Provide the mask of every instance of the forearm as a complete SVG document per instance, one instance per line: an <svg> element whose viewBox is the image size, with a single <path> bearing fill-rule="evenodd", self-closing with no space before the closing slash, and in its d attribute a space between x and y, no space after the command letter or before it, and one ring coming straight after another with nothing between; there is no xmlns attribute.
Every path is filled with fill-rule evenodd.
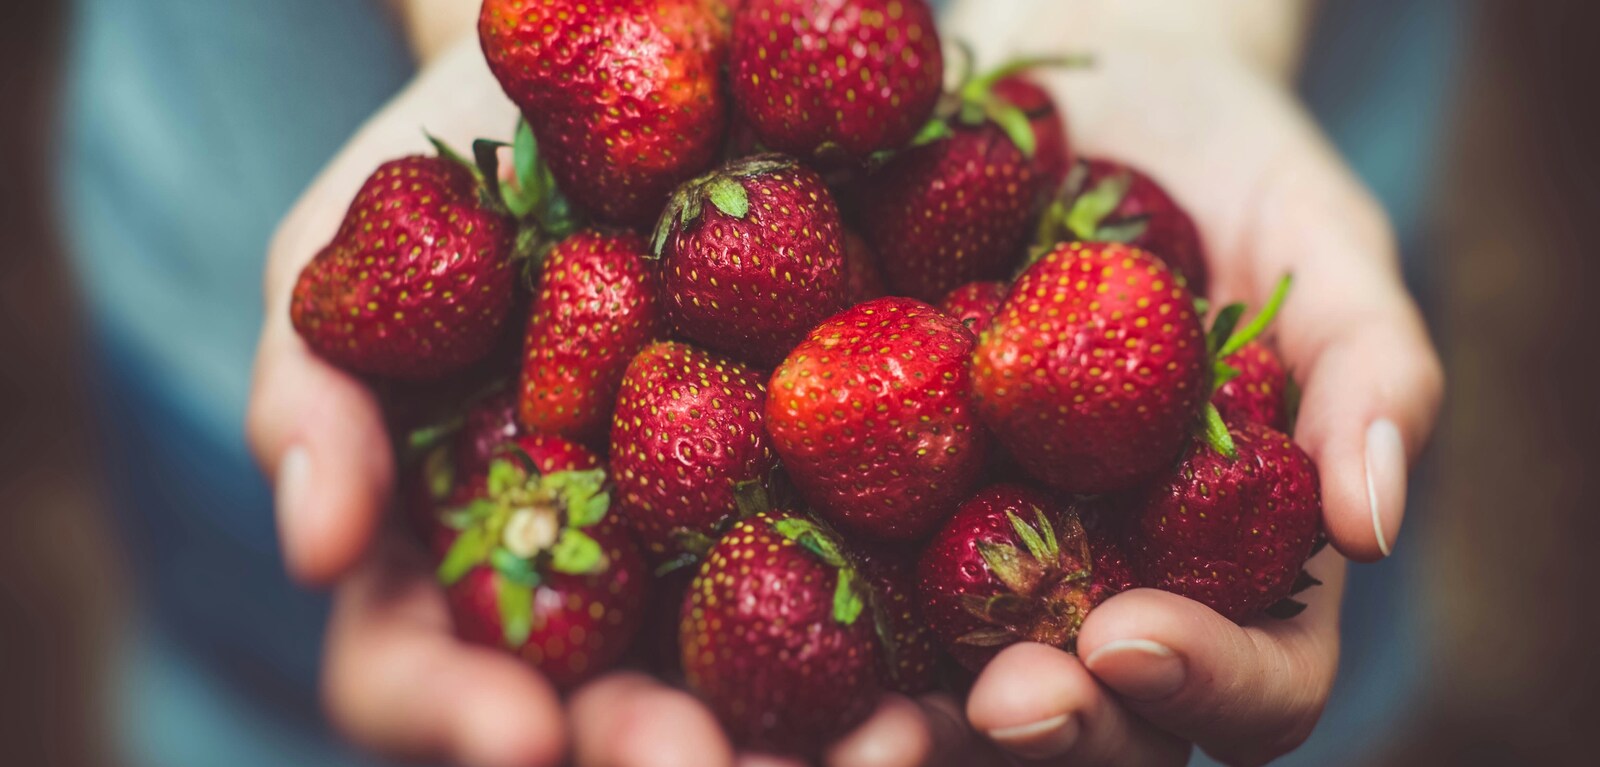
<svg viewBox="0 0 1600 767"><path fill-rule="evenodd" d="M384 0L385 4L394 12L402 27L409 45L420 66L428 64L462 37L471 33L475 25L479 3L466 0Z"/></svg>

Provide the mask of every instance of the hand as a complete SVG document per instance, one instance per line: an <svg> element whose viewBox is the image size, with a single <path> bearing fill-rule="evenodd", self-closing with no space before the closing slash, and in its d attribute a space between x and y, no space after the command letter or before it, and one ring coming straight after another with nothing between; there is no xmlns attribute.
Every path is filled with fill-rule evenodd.
<svg viewBox="0 0 1600 767"><path fill-rule="evenodd" d="M983 672L966 705L971 725L1016 754L1083 764L1182 764L1191 742L1224 762L1256 765L1293 749L1310 733L1328 696L1337 663L1339 607L1346 557L1367 562L1387 555L1397 540L1404 508L1407 467L1431 433L1441 395L1442 371L1423 324L1401 281L1392 235L1380 209L1353 178L1287 89L1288 55L1274 55L1271 45L1257 46L1253 59L1205 36L1215 19L1176 19L1173 32L1159 28L1177 10L1167 3L1139 17L1132 35L1090 12L1085 3L1007 4L1027 25L982 2L959 7L950 29L968 30L991 63L1013 54L1063 49L1063 40L1029 37L1065 29L1068 17L1090 25L1064 45L1096 56L1092 70L1046 75L1066 109L1078 150L1126 160L1150 172L1194 215L1209 249L1215 304L1239 300L1259 306L1282 275L1293 273L1295 288L1276 323L1277 345L1304 392L1295 440L1315 459L1321 473L1325 528L1333 545L1308 567L1325 584L1303 594L1310 607L1296 619L1239 627L1192 601L1146 589L1119 595L1090 613L1083 628L1076 657L1037 644L1009 648Z"/></svg>

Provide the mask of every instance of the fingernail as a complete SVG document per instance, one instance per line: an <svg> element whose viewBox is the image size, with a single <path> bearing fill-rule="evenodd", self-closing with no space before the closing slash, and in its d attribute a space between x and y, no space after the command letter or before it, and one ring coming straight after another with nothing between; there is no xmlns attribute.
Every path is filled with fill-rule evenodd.
<svg viewBox="0 0 1600 767"><path fill-rule="evenodd" d="M1047 758L1061 755L1071 749L1079 735L1079 724L1069 713L1025 725L989 730L986 735L995 742L1015 754L1029 758Z"/></svg>
<svg viewBox="0 0 1600 767"><path fill-rule="evenodd" d="M291 520L305 501L311 470L309 455L303 447L296 445L285 451L279 463L275 487L275 500L280 524Z"/></svg>
<svg viewBox="0 0 1600 767"><path fill-rule="evenodd" d="M1092 674L1123 696L1137 700L1149 702L1165 698L1177 692L1184 684L1186 673L1184 662L1173 650L1157 642L1143 639L1125 639L1107 642L1085 659L1085 664Z"/></svg>
<svg viewBox="0 0 1600 767"><path fill-rule="evenodd" d="M1404 446L1398 427L1389 419L1378 419L1370 424L1366 432L1365 466L1368 497L1376 541L1381 554L1386 557L1390 555L1392 542L1396 540L1402 520L1406 490L1406 479Z"/></svg>

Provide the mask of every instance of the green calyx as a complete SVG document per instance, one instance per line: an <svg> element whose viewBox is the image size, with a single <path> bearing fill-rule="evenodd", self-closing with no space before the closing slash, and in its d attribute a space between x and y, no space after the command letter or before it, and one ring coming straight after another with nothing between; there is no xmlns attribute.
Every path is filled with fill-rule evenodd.
<svg viewBox="0 0 1600 767"><path fill-rule="evenodd" d="M603 519L611 503L603 470L538 473L525 453L515 447L510 455L496 459L489 467L484 494L464 506L445 513L445 523L460 532L436 571L442 584L451 586L479 565L494 570L498 601L507 647L517 648L525 642L531 630L532 597L547 572L586 576L604 571L609 564L600 543L585 531Z"/></svg>
<svg viewBox="0 0 1600 767"><path fill-rule="evenodd" d="M1038 140L1032 125L1033 115L993 92L1000 81L1031 69L1086 66L1092 63L1088 56L1021 57L981 74L974 74L970 49L962 46L965 61L960 83L936 111L945 121L970 126L991 122L1001 129L1024 156L1031 158L1037 150Z"/></svg>
<svg viewBox="0 0 1600 767"><path fill-rule="evenodd" d="M1268 300L1254 317L1241 327L1239 323L1246 309L1243 303L1230 304L1218 312L1206 337L1207 347L1207 359L1211 373L1201 425L1203 438L1214 450L1231 460L1237 458L1237 450L1227 426L1210 397L1216 390L1240 375L1240 371L1227 364L1226 359L1263 334L1283 305L1292 285L1292 275L1285 275L1278 283ZM1202 310L1197 303L1197 312Z"/></svg>
<svg viewBox="0 0 1600 767"><path fill-rule="evenodd" d="M793 158L778 154L764 154L743 158L682 184L672 193L652 235L650 257L660 258L672 233L685 230L700 221L707 203L726 216L741 220L748 216L750 204L743 180L792 168L798 164Z"/></svg>
<svg viewBox="0 0 1600 767"><path fill-rule="evenodd" d="M1070 649L1089 607L1088 592L1091 576L1091 561L1086 534L1076 512L1068 510L1060 531L1037 506L1031 522L1008 510L1007 516L1020 547L1008 542L980 541L977 546L980 555L1006 590L989 596L967 595L961 600L965 611L984 622L983 626L956 639L960 643L988 648L1025 640Z"/></svg>
<svg viewBox="0 0 1600 767"><path fill-rule="evenodd" d="M1126 197L1133 182L1132 173L1118 172L1089 187L1089 172L1087 163L1080 161L1075 164L1053 199L1049 201L1039 219L1029 259L1030 264L1062 242L1073 241L1131 243L1148 229L1148 216L1115 217L1115 213Z"/></svg>
<svg viewBox="0 0 1600 767"><path fill-rule="evenodd" d="M837 572L833 602L833 616L840 624L853 625L867 606L869 596L854 565L839 546L836 536L819 522L803 517L784 517L772 521L772 527L781 535L791 540Z"/></svg>
<svg viewBox="0 0 1600 767"><path fill-rule="evenodd" d="M548 166L541 158L537 141L527 120L520 120L512 144L483 138L473 142L473 158L469 160L432 135L427 136L439 155L467 167L478 181L480 201L486 207L514 219L518 227L512 258L529 264L533 270L552 246L574 232L581 223L580 217L560 190ZM508 146L512 148L514 168L510 178L502 178L500 166L500 150Z"/></svg>

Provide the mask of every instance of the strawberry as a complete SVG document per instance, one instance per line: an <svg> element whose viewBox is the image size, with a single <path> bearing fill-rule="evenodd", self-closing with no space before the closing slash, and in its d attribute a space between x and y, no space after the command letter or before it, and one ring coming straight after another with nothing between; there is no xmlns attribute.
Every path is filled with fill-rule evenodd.
<svg viewBox="0 0 1600 767"><path fill-rule="evenodd" d="M522 111L547 154L555 181L579 205L604 222L642 227L652 221L674 186L704 170L714 160L725 128L727 107L719 79L726 60L728 27L718 0L485 0L479 20L479 37L490 68L509 97Z"/></svg>
<svg viewBox="0 0 1600 767"><path fill-rule="evenodd" d="M1130 557L1127 513L1116 500L1102 497L1079 502L1080 518L1084 527L1092 562L1089 597L1091 605L1098 605L1114 595L1141 585L1135 573Z"/></svg>
<svg viewBox="0 0 1600 767"><path fill-rule="evenodd" d="M1020 641L1035 641L1071 650L1084 617L1090 608L1091 556L1078 512L1038 491L1018 485L997 485L984 489L965 502L926 546L918 565L918 588L924 616L934 633L957 661L975 672L1004 647Z"/></svg>
<svg viewBox="0 0 1600 767"><path fill-rule="evenodd" d="M1019 277L990 327L982 334L973 357L974 387L981 415L1029 474L1053 488L1072 494L1096 494L1126 489L1152 477L1175 460L1197 423L1210 390L1207 340L1194 309L1194 298L1155 256L1120 244L1068 243L1049 252Z"/></svg>
<svg viewBox="0 0 1600 767"><path fill-rule="evenodd" d="M878 255L886 282L893 294L935 302L962 283L1008 277L1023 255L1028 224L1050 187L1052 170L1038 164L1039 128L995 87L997 82L1015 73L1019 63L975 79L962 88L952 114L918 137L918 144L902 152L861 184L863 236Z"/></svg>
<svg viewBox="0 0 1600 767"><path fill-rule="evenodd" d="M447 515L451 525L460 531L438 568L458 634L467 642L510 649L560 687L567 690L614 663L627 647L643 615L648 574L642 557L622 526L611 515L604 471L531 472L520 457L495 459L474 499Z"/></svg>
<svg viewBox="0 0 1600 767"><path fill-rule="evenodd" d="M512 260L516 224L483 188L482 176L441 147L440 157L413 156L385 163L364 182L333 240L304 267L295 286L290 309L294 327L313 350L339 367L359 374L406 379L434 379L457 371L487 354L496 343L513 302L515 275Z"/></svg>
<svg viewBox="0 0 1600 767"><path fill-rule="evenodd" d="M635 233L589 229L575 233L552 248L547 255L526 327L524 342L519 413L522 423L532 430L563 435L592 444L605 441L613 407L626 366L645 345L663 335L665 323L659 301L659 277L647 259L645 240Z"/></svg>
<svg viewBox="0 0 1600 767"><path fill-rule="evenodd" d="M729 58L733 99L737 110L767 147L802 157L823 156L863 160L876 151L898 148L911 139L927 120L937 100L943 80L943 58L933 14L924 0L746 0L735 14Z"/></svg>
<svg viewBox="0 0 1600 767"><path fill-rule="evenodd" d="M1051 193L1062 185L1075 162L1063 113L1048 92L1036 81L1022 74L1012 74L998 80L994 86L994 95L1020 109L1028 117L1037 143L1032 160L1039 173L1046 179L1045 188Z"/></svg>
<svg viewBox="0 0 1600 767"><path fill-rule="evenodd" d="M1142 583L1195 599L1235 622L1247 622L1292 594L1320 533L1321 503L1317 468L1308 455L1282 433L1257 423L1245 422L1229 429L1236 456L1232 459L1203 442L1193 443L1178 466L1144 491L1130 504L1131 552L1134 567Z"/></svg>
<svg viewBox="0 0 1600 767"><path fill-rule="evenodd" d="M845 230L843 243L844 271L845 278L842 293L842 305L847 308L886 295L887 291L883 284L876 257L861 237L852 231Z"/></svg>
<svg viewBox="0 0 1600 767"><path fill-rule="evenodd" d="M879 698L879 640L868 604L872 597L840 543L827 529L798 516L760 514L736 523L715 545L701 565L684 601L680 629L683 667L688 685L705 700L737 743L756 749L815 756L827 744L866 718Z"/></svg>
<svg viewBox="0 0 1600 767"><path fill-rule="evenodd" d="M938 683L940 654L937 642L922 615L915 574L916 550L908 547L884 545L863 546L858 542L854 549L858 569L870 587L874 601L868 606L882 613L881 618L889 636L889 641L882 644L882 664L880 680L884 688L906 695L916 695L934 689Z"/></svg>
<svg viewBox="0 0 1600 767"><path fill-rule="evenodd" d="M653 253L660 255L665 304L678 333L707 347L769 369L814 325L840 308L844 283L842 228L837 207L819 175L790 159L773 154L741 159L676 189L657 227Z"/></svg>
<svg viewBox="0 0 1600 767"><path fill-rule="evenodd" d="M1185 279L1192 293L1201 297L1207 294L1208 272L1204 247L1194 222L1162 187L1142 171L1123 163L1092 157L1076 164L1057 198L1041 216L1038 246L1045 251L1063 241L1120 242L1154 253Z"/></svg>
<svg viewBox="0 0 1600 767"><path fill-rule="evenodd" d="M610 435L611 471L619 492L620 512L652 559L660 563L686 552L694 554L738 511L737 484L766 482L776 465L763 419L767 387L753 370L733 360L677 342L659 342L646 347L626 368Z"/></svg>
<svg viewBox="0 0 1600 767"><path fill-rule="evenodd" d="M1218 387L1211 400L1228 423L1247 421L1258 423L1280 431L1289 432L1289 402L1290 382L1282 363L1269 347L1258 341L1250 341L1222 361L1239 372L1238 376Z"/></svg>
<svg viewBox="0 0 1600 767"><path fill-rule="evenodd" d="M964 326L927 305L909 298L878 299L839 313L814 329L774 373L766 406L767 426L787 474L803 497L827 519L848 532L882 540L911 540L929 535L976 484L985 461L985 434L970 403L971 385L967 364L975 340Z"/></svg>
<svg viewBox="0 0 1600 767"><path fill-rule="evenodd" d="M946 295L939 305L941 311L959 321L977 335L988 327L1011 288L1007 283L999 281L982 281L964 284Z"/></svg>

